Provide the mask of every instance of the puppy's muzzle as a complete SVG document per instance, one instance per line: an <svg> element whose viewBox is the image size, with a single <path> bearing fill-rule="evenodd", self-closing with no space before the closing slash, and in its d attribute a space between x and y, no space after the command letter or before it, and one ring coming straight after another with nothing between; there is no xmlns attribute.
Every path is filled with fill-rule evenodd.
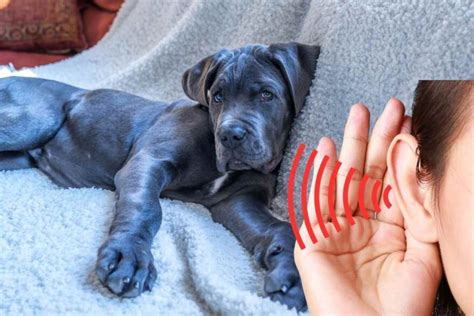
<svg viewBox="0 0 474 316"><path fill-rule="evenodd" d="M243 143L244 143L247 137L247 131L241 124L230 122L232 123L226 123L221 125L218 131L218 136L221 143L225 148L230 149L234 149L238 147Z"/></svg>

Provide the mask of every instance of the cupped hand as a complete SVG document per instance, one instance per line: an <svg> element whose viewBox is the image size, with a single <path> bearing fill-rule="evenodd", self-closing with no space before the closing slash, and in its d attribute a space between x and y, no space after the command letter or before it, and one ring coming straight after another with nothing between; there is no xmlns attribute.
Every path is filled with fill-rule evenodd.
<svg viewBox="0 0 474 316"><path fill-rule="evenodd" d="M315 186L314 176L308 206L309 216L299 231L306 246L303 250L296 243L295 250L295 260L301 277L309 311L313 314L384 314L425 315L431 314L435 296L442 272L437 245L420 242L413 237L409 228L405 227L403 216L392 193L389 196L390 208L383 202L381 192L390 182L387 170L386 156L391 142L398 133L410 133L410 118L404 115L404 106L400 101L392 98L374 127L369 141L369 113L366 107L360 104L353 106L346 124L343 143L339 156L340 165L334 186L330 185L331 174L336 164L336 147L330 138L322 138L318 147L318 153L314 167L316 175L325 154L329 157L322 179L319 195L321 213L320 224L314 208ZM377 180L383 183L378 195L381 212L376 214L369 189L365 190L364 200L370 219L365 218L358 202L359 185L363 174L368 174L367 188L371 188ZM353 217L353 224L345 212L343 196L344 181L351 167L356 169L349 187L347 204ZM329 204L327 197L331 189L334 193L334 203ZM321 223L327 230L329 237L325 238L320 228Z"/></svg>

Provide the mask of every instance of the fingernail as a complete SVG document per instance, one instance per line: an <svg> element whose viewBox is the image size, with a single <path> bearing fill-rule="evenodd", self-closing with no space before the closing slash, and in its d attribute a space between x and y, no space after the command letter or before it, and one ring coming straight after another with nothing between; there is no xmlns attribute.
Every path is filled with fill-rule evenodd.
<svg viewBox="0 0 474 316"><path fill-rule="evenodd" d="M388 104L392 104L396 103L397 105L399 104L403 105L402 106L404 112L404 106L402 102L397 98L395 97L391 97L387 103ZM390 109L394 109L397 107L395 106L386 106L384 111L385 113L385 110Z"/></svg>
<svg viewBox="0 0 474 316"><path fill-rule="evenodd" d="M285 285L284 284L281 288L281 290L284 294L287 293L288 289L289 288Z"/></svg>
<svg viewBox="0 0 474 316"><path fill-rule="evenodd" d="M130 283L130 278L129 277L125 277L124 279L123 277L123 283L126 284Z"/></svg>
<svg viewBox="0 0 474 316"><path fill-rule="evenodd" d="M318 146L321 146L326 143L327 144L331 142L331 138L328 136L325 136L321 137L319 141Z"/></svg>
<svg viewBox="0 0 474 316"><path fill-rule="evenodd" d="M115 268L115 264L113 263L112 263L108 265L108 270L110 271L114 269Z"/></svg>

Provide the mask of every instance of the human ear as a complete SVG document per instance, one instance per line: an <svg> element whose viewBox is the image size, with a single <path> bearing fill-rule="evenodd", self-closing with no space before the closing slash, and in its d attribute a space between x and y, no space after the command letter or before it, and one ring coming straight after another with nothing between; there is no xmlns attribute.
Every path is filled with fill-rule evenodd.
<svg viewBox="0 0 474 316"><path fill-rule="evenodd" d="M434 243L438 241L438 235L434 215L434 207L432 202L432 196L431 189L428 184L418 182L416 172L417 168L418 156L417 151L418 143L415 137L409 134L399 134L393 140L389 148L387 159L387 164L392 187L397 203L402 213L406 227L418 241L428 243Z"/></svg>

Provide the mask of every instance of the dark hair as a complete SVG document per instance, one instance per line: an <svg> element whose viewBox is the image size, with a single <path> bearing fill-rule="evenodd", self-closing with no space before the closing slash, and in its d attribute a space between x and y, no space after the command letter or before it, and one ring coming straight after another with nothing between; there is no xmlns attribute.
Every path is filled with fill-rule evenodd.
<svg viewBox="0 0 474 316"><path fill-rule="evenodd" d="M453 142L461 133L470 116L470 111L472 111L472 107L469 103L472 98L469 93L474 89L474 81L440 81L419 81L415 93L412 112L412 123L411 132L417 140L419 145L418 150L419 159L417 166L417 179L421 182L432 183L435 195L433 196L438 197L440 185L443 178L450 148Z"/></svg>
<svg viewBox="0 0 474 316"><path fill-rule="evenodd" d="M474 81L419 81L415 93L412 111L412 123L411 132L418 141L418 150L417 177L418 181L432 183L436 204L439 200L439 190L444 175L450 149L453 142L462 132L470 116L473 99L471 93L474 87ZM446 316L463 314L453 297L444 275L436 297L433 315L442 315Z"/></svg>

